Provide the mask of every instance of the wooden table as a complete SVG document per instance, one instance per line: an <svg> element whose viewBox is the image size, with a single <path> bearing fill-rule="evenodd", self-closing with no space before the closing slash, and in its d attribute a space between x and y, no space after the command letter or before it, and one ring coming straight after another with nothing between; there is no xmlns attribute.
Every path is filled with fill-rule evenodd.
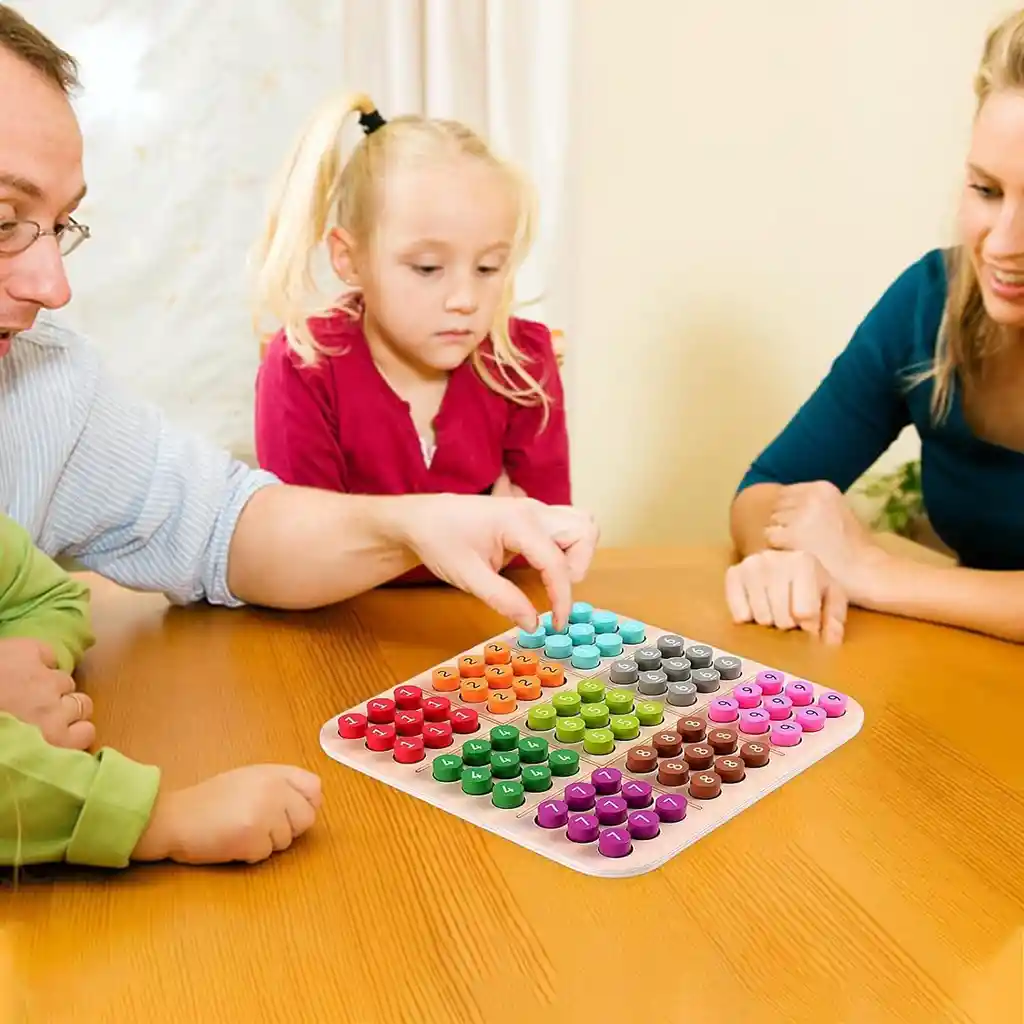
<svg viewBox="0 0 1024 1024"><path fill-rule="evenodd" d="M1024 903L1024 777L1020 728L1010 729L1024 702L1024 650L965 633L854 612L845 645L829 649L804 636L730 625L722 595L723 551L603 551L578 596L853 693L867 710L865 728L853 741L653 874L612 883L576 874L327 760L318 748L317 730L326 717L503 628L503 622L464 594L438 589L382 590L333 610L305 615L168 608L162 600L100 586L95 600L101 641L88 660L83 685L95 698L101 737L130 755L162 764L169 784L184 784L243 762L279 759L321 771L326 799L317 827L289 852L255 868L141 867L117 876L35 870L1 894L6 950L0 985L29 1021L62 1024L322 1022L333 1024L572 1022L814 1022L977 1022L1010 1024L1021 1017Z"/></svg>

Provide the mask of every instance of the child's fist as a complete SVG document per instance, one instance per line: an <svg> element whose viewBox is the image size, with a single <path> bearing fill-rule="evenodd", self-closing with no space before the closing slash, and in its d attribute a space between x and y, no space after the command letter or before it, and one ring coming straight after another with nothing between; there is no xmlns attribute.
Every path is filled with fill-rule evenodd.
<svg viewBox="0 0 1024 1024"><path fill-rule="evenodd" d="M254 765L223 773L189 788L162 794L157 799L149 825L141 837L132 855L134 860L156 860L169 859L190 864L242 861L254 863L286 848L313 824L321 799L320 780L316 775L295 767L280 765Z"/></svg>

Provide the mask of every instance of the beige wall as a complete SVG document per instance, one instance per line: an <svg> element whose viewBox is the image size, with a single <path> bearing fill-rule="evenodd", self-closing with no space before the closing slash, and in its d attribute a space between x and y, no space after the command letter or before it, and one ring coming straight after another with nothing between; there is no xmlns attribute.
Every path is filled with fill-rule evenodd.
<svg viewBox="0 0 1024 1024"><path fill-rule="evenodd" d="M567 382L571 395L576 497L600 514L607 543L714 541L726 537L728 502L743 469L816 384L865 312L899 271L927 249L949 241L972 105L971 78L987 26L1008 8L996 0L808 0L693 2L682 0L577 0L572 270L574 279ZM915 454L916 438L904 435L888 459Z"/></svg>

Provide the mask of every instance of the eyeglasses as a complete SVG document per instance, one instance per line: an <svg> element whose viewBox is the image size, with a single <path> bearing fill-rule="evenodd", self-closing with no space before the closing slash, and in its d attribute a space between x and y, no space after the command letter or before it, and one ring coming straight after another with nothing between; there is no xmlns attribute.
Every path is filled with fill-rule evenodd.
<svg viewBox="0 0 1024 1024"><path fill-rule="evenodd" d="M66 223L56 225L51 231L44 231L37 222L27 220L0 222L0 256L12 256L23 252L40 237L53 236L56 240L62 256L67 256L92 234L89 228L69 218Z"/></svg>

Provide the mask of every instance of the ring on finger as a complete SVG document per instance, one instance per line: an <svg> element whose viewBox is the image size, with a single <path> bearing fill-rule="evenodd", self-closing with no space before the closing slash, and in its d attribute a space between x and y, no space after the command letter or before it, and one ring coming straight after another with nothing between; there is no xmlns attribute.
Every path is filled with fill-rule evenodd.
<svg viewBox="0 0 1024 1024"><path fill-rule="evenodd" d="M84 703L80 694L76 691L72 691L67 695L75 702L77 713L73 719L71 724L82 720L86 717Z"/></svg>

